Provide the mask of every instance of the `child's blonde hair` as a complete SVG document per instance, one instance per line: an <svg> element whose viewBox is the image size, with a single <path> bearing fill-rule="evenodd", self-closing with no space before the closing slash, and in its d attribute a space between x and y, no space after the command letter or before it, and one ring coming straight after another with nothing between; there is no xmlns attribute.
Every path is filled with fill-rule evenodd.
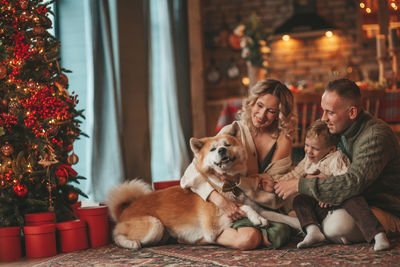
<svg viewBox="0 0 400 267"><path fill-rule="evenodd" d="M317 137L322 139L325 143L325 145L330 146L336 146L338 143L338 139L337 135L334 135L330 133L326 123L325 123L319 119L318 119L311 124L307 130L306 137L307 138L313 138Z"/></svg>

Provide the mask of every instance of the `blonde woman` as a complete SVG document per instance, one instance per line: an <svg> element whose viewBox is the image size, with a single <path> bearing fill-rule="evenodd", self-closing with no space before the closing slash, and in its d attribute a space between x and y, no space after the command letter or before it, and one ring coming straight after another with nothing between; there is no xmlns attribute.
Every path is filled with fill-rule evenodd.
<svg viewBox="0 0 400 267"><path fill-rule="evenodd" d="M296 125L296 117L293 113L293 97L289 89L279 81L271 79L264 79L256 83L249 91L249 95L243 102L240 120L232 123L238 124L241 132L241 140L248 152L248 177L239 179L231 177L227 177L234 182L250 197L264 206L274 209L281 207L283 202L273 193L265 192L273 190L273 183L266 179L263 186L266 191L257 190L257 185L263 176L271 176L286 173L291 165L292 134ZM280 235L281 227L273 235L279 237L275 240L270 240L263 228L259 230L253 227L248 227L244 224L239 223L236 227L225 230L217 239L218 244L243 250L254 249L262 243L276 247L283 245L288 239L288 229L284 229L284 233ZM198 173L191 163L181 179L181 186L191 190L206 200L215 204L235 222L245 216L235 203L225 198L216 191L199 172ZM222 132L227 131L233 124L223 127Z"/></svg>

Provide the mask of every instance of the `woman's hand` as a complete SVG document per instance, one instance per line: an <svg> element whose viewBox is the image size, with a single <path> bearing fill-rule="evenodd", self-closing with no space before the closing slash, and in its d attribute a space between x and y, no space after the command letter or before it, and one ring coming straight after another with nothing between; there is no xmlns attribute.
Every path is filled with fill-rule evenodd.
<svg viewBox="0 0 400 267"><path fill-rule="evenodd" d="M265 177L257 177L258 180L259 178L258 187L261 191L262 190L272 193L274 193L274 187L275 183L271 178Z"/></svg>
<svg viewBox="0 0 400 267"><path fill-rule="evenodd" d="M284 200L297 193L298 191L298 185L299 179L288 179L290 180L281 181L275 184L274 189L275 189L275 193Z"/></svg>
<svg viewBox="0 0 400 267"><path fill-rule="evenodd" d="M242 218L243 217L247 217L247 215L244 211L240 209L241 204L232 201L224 197L216 191L214 191L216 190L212 191L208 198L209 201L213 203L219 208L221 209L223 213L227 215L231 220L232 222Z"/></svg>

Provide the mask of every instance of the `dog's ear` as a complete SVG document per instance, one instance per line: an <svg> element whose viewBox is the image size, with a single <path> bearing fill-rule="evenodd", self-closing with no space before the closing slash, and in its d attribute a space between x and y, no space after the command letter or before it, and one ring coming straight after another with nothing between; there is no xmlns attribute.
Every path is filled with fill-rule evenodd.
<svg viewBox="0 0 400 267"><path fill-rule="evenodd" d="M240 139L240 130L239 126L237 122L234 122L227 133L232 136Z"/></svg>
<svg viewBox="0 0 400 267"><path fill-rule="evenodd" d="M190 140L190 145L191 149L195 154L199 153L200 149L201 150L205 143L200 139L192 137Z"/></svg>

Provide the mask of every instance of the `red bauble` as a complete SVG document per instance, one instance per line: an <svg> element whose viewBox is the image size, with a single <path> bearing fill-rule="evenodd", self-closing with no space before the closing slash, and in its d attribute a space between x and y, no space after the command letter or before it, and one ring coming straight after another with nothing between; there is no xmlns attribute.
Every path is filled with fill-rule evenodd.
<svg viewBox="0 0 400 267"><path fill-rule="evenodd" d="M68 180L66 176L59 176L57 177L58 181L58 185L61 186L65 185L66 184Z"/></svg>
<svg viewBox="0 0 400 267"><path fill-rule="evenodd" d="M28 192L28 190L26 186L24 185L19 184L17 185L13 188L13 189L16 195L20 197L24 197Z"/></svg>
<svg viewBox="0 0 400 267"><path fill-rule="evenodd" d="M69 152L73 150L73 145L72 144L67 146L66 145L65 149L68 153Z"/></svg>
<svg viewBox="0 0 400 267"><path fill-rule="evenodd" d="M68 202L72 204L76 203L78 199L78 195L77 193L72 191L73 192L69 192L68 195Z"/></svg>

